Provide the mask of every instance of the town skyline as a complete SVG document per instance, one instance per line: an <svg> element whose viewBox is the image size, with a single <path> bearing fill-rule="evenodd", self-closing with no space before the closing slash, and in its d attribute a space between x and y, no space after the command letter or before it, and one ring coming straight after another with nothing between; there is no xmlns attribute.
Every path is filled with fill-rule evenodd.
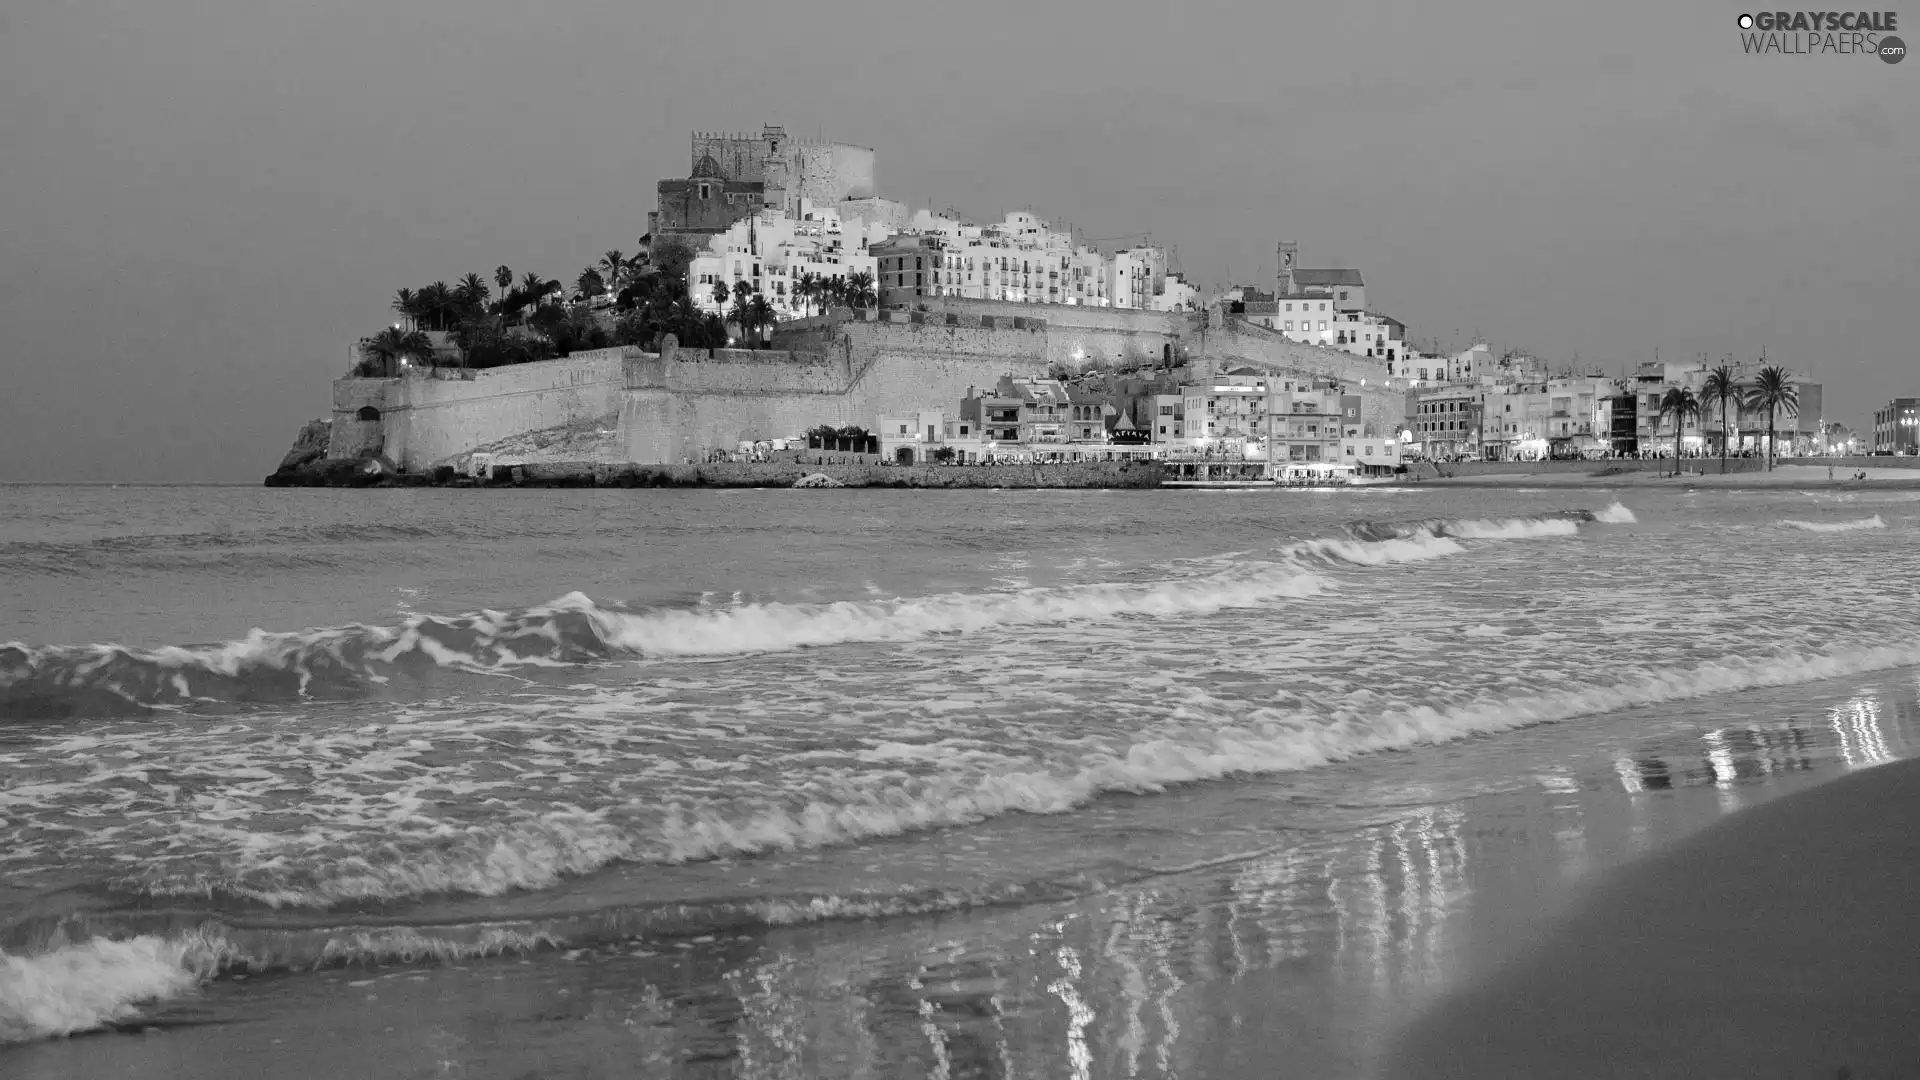
<svg viewBox="0 0 1920 1080"><path fill-rule="evenodd" d="M653 178L681 173L687 131L777 123L882 150L880 187L913 206L957 206L976 216L1027 206L1092 238L1149 233L1206 287L1272 281L1276 239L1296 240L1309 265L1364 267L1377 302L1420 337L1461 348L1473 338L1614 372L1654 358L1767 354L1824 382L1828 416L1864 431L1875 407L1912 392L1913 351L1899 325L1920 260L1898 193L1920 185L1920 119L1889 105L1911 89L1912 66L1741 55L1730 10L1708 5L1540 13L1522 6L1444 13L1409 4L1359 10L1162 12L1102 26L1100 62L1078 67L1056 52L1088 28L1070 13L984 4L956 23L863 19L851 8L769 34L710 34L697 15L581 3L530 26L481 5L328 19L298 9L211 3L165 16L129 5L110 21L49 9L9 13L0 29L0 93L35 106L1 115L0 217L8 221L0 289L18 391L0 429L0 480L249 480L303 418L397 287L508 263L555 277L642 234ZM76 449L62 433L104 415L118 421Z"/></svg>

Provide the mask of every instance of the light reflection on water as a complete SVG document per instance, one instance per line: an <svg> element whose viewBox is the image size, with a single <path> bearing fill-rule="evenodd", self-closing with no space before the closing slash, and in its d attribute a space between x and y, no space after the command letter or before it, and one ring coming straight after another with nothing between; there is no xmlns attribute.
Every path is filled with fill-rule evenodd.
<svg viewBox="0 0 1920 1080"><path fill-rule="evenodd" d="M1169 879L1065 905L967 916L755 957L741 984L757 988L738 1015L745 1045L779 1048L739 1056L737 1076L810 1075L830 1059L845 1066L844 1075L1121 1078L1210 1075L1310 1075L1365 1075L1393 1025L1459 978L1459 967L1500 911L1473 911L1479 898L1542 861L1568 866L1619 861L1656 836L1663 842L1704 822L1675 799L1692 789L1717 816L1762 795L1755 784L1810 774L1828 760L1850 769L1900 756L1912 710L1870 690L1831 708L1828 725L1717 728L1667 750L1645 749L1611 764L1544 772L1535 791L1418 808L1395 822L1354 832L1309 834L1270 855L1188 879ZM821 993L820 971L860 971L841 993ZM844 1001L839 1022L828 1022L822 1006ZM1597 782L1614 768L1612 794Z"/></svg>

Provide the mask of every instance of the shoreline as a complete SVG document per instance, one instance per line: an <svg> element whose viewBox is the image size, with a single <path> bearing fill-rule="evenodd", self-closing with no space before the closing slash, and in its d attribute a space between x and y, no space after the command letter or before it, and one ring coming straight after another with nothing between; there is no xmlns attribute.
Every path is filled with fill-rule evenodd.
<svg viewBox="0 0 1920 1080"><path fill-rule="evenodd" d="M438 963L363 964L218 979L156 1016L90 1035L0 1048L0 1062L29 1078L111 1075L143 1080L189 1075L225 1080L256 1076L621 1074L642 1061L649 1076L704 1077L755 1061L801 1075L918 1075L930 1072L929 1042L978 1075L1055 1075L1063 1047L1087 1046L1090 1077L1125 1077L1132 1054L1152 1073L1247 1078L1276 1075L1395 1077L1396 1054L1411 1054L1411 1076L1579 1076L1562 1061L1583 1054L1591 1075L1832 1075L1844 1061L1859 1079L1898 1074L1864 1051L1809 1069L1752 1051L1761 1068L1727 1059L1714 1012L1690 1008L1702 984L1723 995L1748 988L1715 967L1773 965L1792 974L1810 953L1828 953L1824 975L1848 978L1846 948L1888 950L1907 881L1861 884L1858 870L1901 855L1904 813L1920 790L1860 793L1848 785L1920 769L1897 762L1838 777L1844 746L1738 739L1732 761L1697 758L1702 728L1780 731L1767 718L1853 698L1889 681L1877 673L1769 704L1725 697L1714 720L1699 715L1635 739L1639 774L1671 785L1621 788L1603 747L1566 755L1548 726L1514 738L1504 752L1524 771L1551 761L1562 782L1452 798L1397 820L1305 833L1280 849L1059 899L874 918L834 918ZM1538 963L1551 1018L1574 1035L1604 1029L1619 1045L1556 1041L1508 1011L1461 1014L1479 972L1499 979L1559 947L1570 925L1601 958L1584 968ZM1560 1002L1644 953L1671 982L1671 1012L1606 1029L1606 1016ZM1257 808L1286 795L1292 781L1277 777L1172 791L1154 798ZM1533 1054L1467 1070L1398 1035L1435 1030L1445 1039ZM1455 751L1437 748L1329 767L1427 770ZM1856 816L1807 814L1803 796L1840 788ZM1901 986L1864 980L1858 992L1898 1009ZM1617 714L1620 731L1641 733L1657 709ZM1912 716L1909 690L1884 700L1885 716ZM1811 1009L1799 1031L1841 1014L1839 1007ZM1761 985L1761 1001L1800 1005L1779 987ZM1734 856L1713 854L1729 832L1745 838ZM1753 899L1785 898L1784 911L1754 911ZM1594 930L1577 913L1595 909L1613 921ZM1904 749L1904 728L1887 726L1878 735ZM1802 824L1782 838L1771 810ZM1638 886L1652 908L1620 907ZM1800 901L1824 890L1840 902L1814 907ZM1694 898L1703 881L1723 894Z"/></svg>
<svg viewBox="0 0 1920 1080"><path fill-rule="evenodd" d="M867 461L820 463L785 462L660 465L581 461L549 461L494 465L490 478L473 477L445 465L429 473L401 473L375 461L330 460L279 471L264 480L268 487L613 488L786 488L805 478L827 477L828 482L803 486L852 488L979 489L986 488L1212 490L1228 489L1166 486L1164 468L1158 461L1134 461L975 465L893 465ZM1782 465L1772 471L1686 472L1677 477L1646 470L1601 465L1589 471L1545 470L1446 475L1364 485L1367 490L1422 490L1428 488L1546 488L1680 490L1920 491L1920 469ZM1261 485L1243 490L1293 490Z"/></svg>
<svg viewBox="0 0 1920 1080"><path fill-rule="evenodd" d="M1920 760L1903 760L1866 768L1731 816L1601 880L1523 956L1433 1007L1405 1030L1389 1057L1391 1077L1620 1076L1876 1077L1902 1075L1920 1060L1920 1031L1911 1024L1909 994L1920 981L1920 953L1903 945L1908 902L1920 885L1920 837L1908 824L1920 805Z"/></svg>

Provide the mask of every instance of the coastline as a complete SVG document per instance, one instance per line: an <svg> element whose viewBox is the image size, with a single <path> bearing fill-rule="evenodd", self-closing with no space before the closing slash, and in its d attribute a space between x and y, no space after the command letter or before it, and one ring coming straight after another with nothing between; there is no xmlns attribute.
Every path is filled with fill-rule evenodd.
<svg viewBox="0 0 1920 1080"><path fill-rule="evenodd" d="M1516 487L1585 488L1632 488L1646 490L1738 489L1877 491L1920 491L1920 469L1879 467L1793 465L1781 465L1772 471L1684 472L1678 477L1640 469L1613 471L1603 468L1579 472L1557 471L1484 473L1466 476L1446 476L1416 481L1403 486L1414 487L1510 488ZM1866 480L1851 478L1864 471Z"/></svg>

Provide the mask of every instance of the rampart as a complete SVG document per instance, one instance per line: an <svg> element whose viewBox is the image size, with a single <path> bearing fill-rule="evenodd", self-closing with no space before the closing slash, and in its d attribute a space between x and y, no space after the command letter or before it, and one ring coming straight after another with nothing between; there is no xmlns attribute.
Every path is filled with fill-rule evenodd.
<svg viewBox="0 0 1920 1080"><path fill-rule="evenodd" d="M1164 358L1166 346L1189 342L1199 317L1192 314L1054 304L1044 305L950 297L930 297L917 301L930 321L946 314L1001 319L1020 319L1040 322L1045 326L1044 361L1078 368L1096 360L1110 363L1159 362Z"/></svg>
<svg viewBox="0 0 1920 1080"><path fill-rule="evenodd" d="M1185 314L936 298L925 311L847 312L784 324L776 335L777 350L683 350L669 344L658 355L627 347L578 353L563 359L476 371L418 372L399 379L346 378L336 381L327 456L336 460L383 456L402 471L423 471L450 462L466 451L526 433L598 420L617 428L620 451L632 463L698 462L711 449L731 449L740 442L794 437L819 424L872 426L877 417L935 408L952 411L969 390L990 387L1003 375L1040 376L1054 363L1076 368L1097 359L1159 363L1169 346L1201 356L1218 371L1243 363L1337 377L1362 398L1367 433L1387 433L1404 418L1404 398L1386 391L1384 364L1289 342L1232 324L1201 329L1199 318Z"/></svg>
<svg viewBox="0 0 1920 1080"><path fill-rule="evenodd" d="M668 344L657 357L638 353L625 364L625 394L619 422L629 460L644 463L673 463L700 459L708 449L733 447L740 442L797 436L819 424L871 426L877 416L935 407L952 410L970 388L990 386L1003 374L1035 375L1045 371L1043 325L976 318L909 318L905 313L845 320L812 320L780 335L785 350L684 350Z"/></svg>
<svg viewBox="0 0 1920 1080"><path fill-rule="evenodd" d="M725 463L690 465L629 465L548 463L497 468L489 486L642 487L792 487L800 478L821 473L848 487L973 488L1158 488L1164 476L1160 462L1091 462L972 466L900 466L857 464L812 465L789 463Z"/></svg>
<svg viewBox="0 0 1920 1080"><path fill-rule="evenodd" d="M396 379L343 378L334 383L334 423L328 453L330 459L383 455L402 470L427 469L471 448L525 432L618 413L625 386L624 359L631 350L616 348L577 353L562 359L472 371L441 369L438 373L420 372Z"/></svg>

